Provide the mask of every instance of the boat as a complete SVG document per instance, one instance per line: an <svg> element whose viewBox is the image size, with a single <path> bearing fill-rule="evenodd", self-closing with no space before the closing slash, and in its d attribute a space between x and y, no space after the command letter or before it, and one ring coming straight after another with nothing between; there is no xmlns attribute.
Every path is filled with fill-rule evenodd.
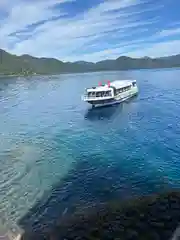
<svg viewBox="0 0 180 240"><path fill-rule="evenodd" d="M136 80L117 80L112 82L108 81L108 83L103 85L100 82L99 86L94 87L86 89L84 95L82 96L82 100L92 105L92 107L99 107L116 104L120 103L138 94L138 89L137 85Z"/></svg>

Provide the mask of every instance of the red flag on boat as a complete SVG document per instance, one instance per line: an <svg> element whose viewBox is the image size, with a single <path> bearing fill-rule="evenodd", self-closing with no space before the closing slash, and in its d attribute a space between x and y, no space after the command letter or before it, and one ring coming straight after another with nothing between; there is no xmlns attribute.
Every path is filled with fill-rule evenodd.
<svg viewBox="0 0 180 240"><path fill-rule="evenodd" d="M108 79L108 87L110 87L110 81Z"/></svg>
<svg viewBox="0 0 180 240"><path fill-rule="evenodd" d="M101 84L103 83L99 82L99 86L103 85Z"/></svg>

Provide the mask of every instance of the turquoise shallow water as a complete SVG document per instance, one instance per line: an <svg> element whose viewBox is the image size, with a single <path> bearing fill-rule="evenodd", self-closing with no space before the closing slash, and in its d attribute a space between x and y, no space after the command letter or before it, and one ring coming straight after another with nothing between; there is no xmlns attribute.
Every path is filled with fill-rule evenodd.
<svg viewBox="0 0 180 240"><path fill-rule="evenodd" d="M111 72L74 74L46 77L21 78L1 79L0 84L0 187L0 211L1 221L7 225L16 222L23 226L33 224L37 227L44 221L55 219L59 215L73 211L78 207L105 201L119 197L122 199L138 195L142 195L154 192L158 192L170 187L180 187L180 117L179 113L180 105L180 87L179 70L144 70L143 71ZM91 111L88 104L81 102L81 95L85 88L104 80L126 79L127 78L136 79L139 86L139 96L121 105Z"/></svg>

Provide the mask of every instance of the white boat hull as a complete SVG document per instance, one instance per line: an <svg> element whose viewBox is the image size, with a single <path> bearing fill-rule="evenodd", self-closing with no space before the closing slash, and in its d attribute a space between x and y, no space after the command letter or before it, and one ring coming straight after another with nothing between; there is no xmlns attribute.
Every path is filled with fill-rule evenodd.
<svg viewBox="0 0 180 240"><path fill-rule="evenodd" d="M118 100L119 99L117 99L113 101L101 104L92 104L92 107L98 107L109 106L122 103L123 102L131 98L136 95L138 94L136 93L133 94L128 96L127 96Z"/></svg>

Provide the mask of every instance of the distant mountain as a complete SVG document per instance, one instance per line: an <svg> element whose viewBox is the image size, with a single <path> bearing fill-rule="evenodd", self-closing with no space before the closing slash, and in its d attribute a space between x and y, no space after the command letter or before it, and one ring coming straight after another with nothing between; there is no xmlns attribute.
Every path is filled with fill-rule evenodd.
<svg viewBox="0 0 180 240"><path fill-rule="evenodd" d="M106 71L117 70L140 69L164 68L180 67L180 54L172 56L157 58L151 58L147 57L139 58L133 58L122 56L114 60L106 60L95 63L83 61L71 62L65 62L52 58L39 58L28 55L27 54L20 56L13 55L1 49L0 50L0 74L6 74L11 75L22 74L26 75L33 74L48 74L71 73L95 71Z"/></svg>

